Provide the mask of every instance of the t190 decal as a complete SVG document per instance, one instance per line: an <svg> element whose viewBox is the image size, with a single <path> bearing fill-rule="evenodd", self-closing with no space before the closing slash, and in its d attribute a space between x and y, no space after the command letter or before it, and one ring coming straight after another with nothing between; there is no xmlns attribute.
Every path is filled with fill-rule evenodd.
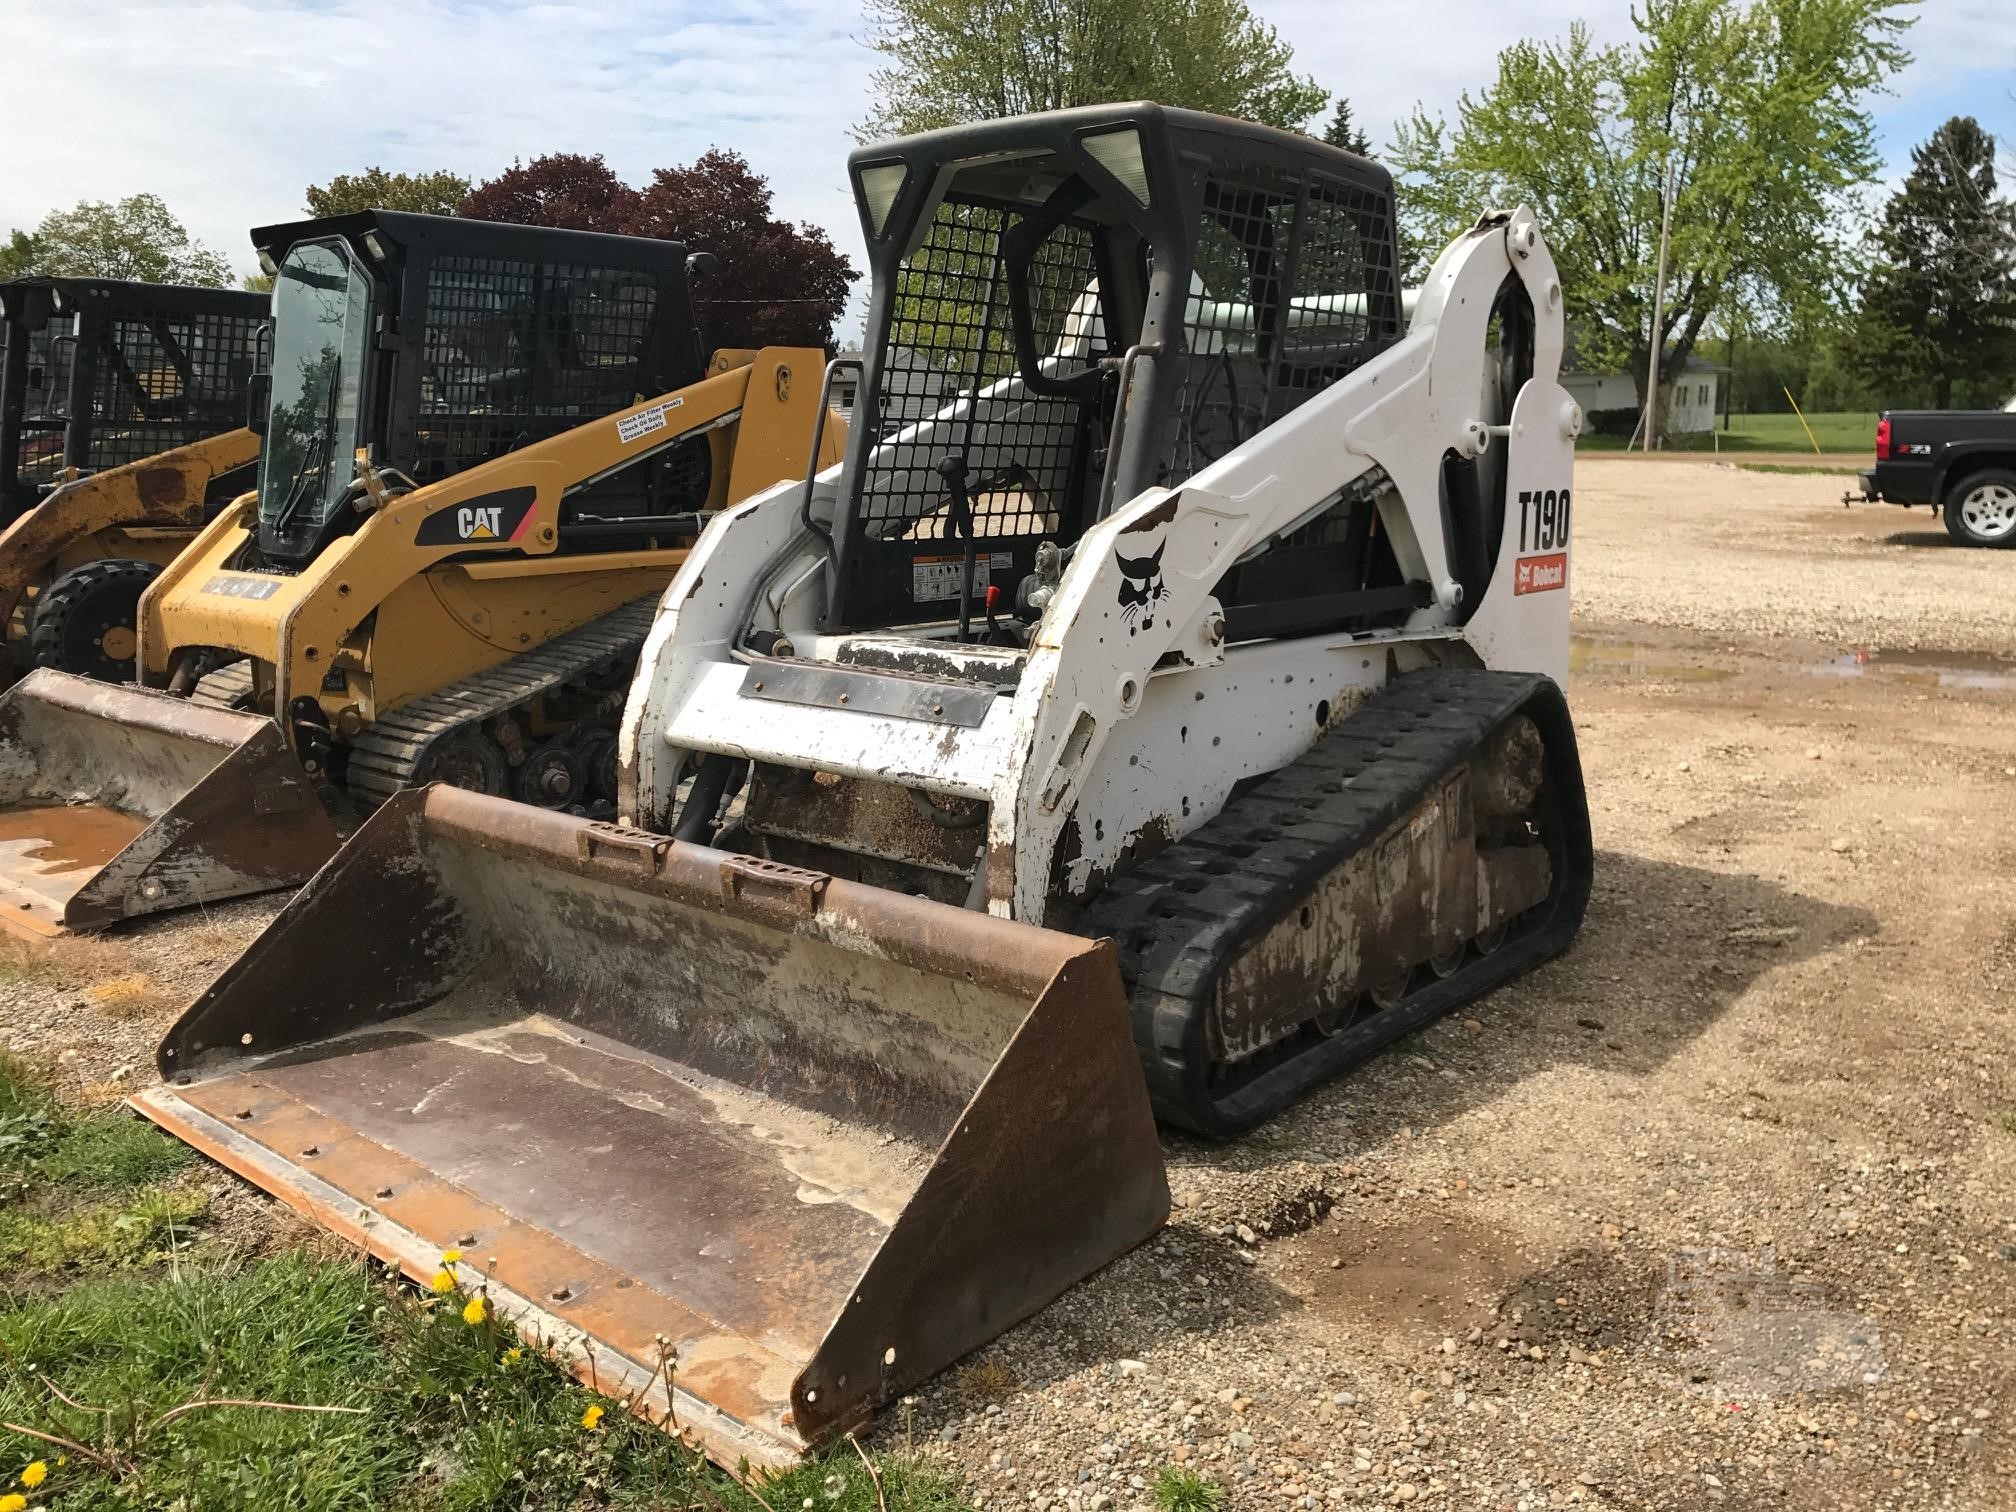
<svg viewBox="0 0 2016 1512"><path fill-rule="evenodd" d="M1515 595L1556 590L1566 587L1567 557L1571 509L1570 490L1522 490L1519 495L1519 556L1515 559L1513 589Z"/></svg>
<svg viewBox="0 0 2016 1512"><path fill-rule="evenodd" d="M1541 491L1523 490L1519 493L1520 513L1519 551L1552 551L1566 547L1569 537L1571 495L1568 489L1554 490Z"/></svg>

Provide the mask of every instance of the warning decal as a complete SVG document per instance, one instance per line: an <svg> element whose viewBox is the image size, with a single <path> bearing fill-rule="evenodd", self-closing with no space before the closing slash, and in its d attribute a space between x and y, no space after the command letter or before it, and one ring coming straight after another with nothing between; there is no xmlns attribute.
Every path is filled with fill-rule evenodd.
<svg viewBox="0 0 2016 1512"><path fill-rule="evenodd" d="M1515 574L1513 587L1514 595L1562 589L1566 582L1567 555L1564 551L1549 554L1521 557L1515 561Z"/></svg>
<svg viewBox="0 0 2016 1512"><path fill-rule="evenodd" d="M255 577L220 573L212 576L205 583L201 591L206 594L257 600L269 599L279 590L281 579L269 577Z"/></svg>
<svg viewBox="0 0 2016 1512"><path fill-rule="evenodd" d="M646 435L667 428L667 412L683 405L683 398L675 397L633 414L619 418L617 422L619 441L627 445Z"/></svg>
<svg viewBox="0 0 2016 1512"><path fill-rule="evenodd" d="M912 599L918 603L955 600L959 597L963 573L963 558L959 555L914 558L912 565ZM976 553L974 576L974 592L977 600L983 597L990 580L990 568L1008 573L1013 567L1013 554L1005 552Z"/></svg>

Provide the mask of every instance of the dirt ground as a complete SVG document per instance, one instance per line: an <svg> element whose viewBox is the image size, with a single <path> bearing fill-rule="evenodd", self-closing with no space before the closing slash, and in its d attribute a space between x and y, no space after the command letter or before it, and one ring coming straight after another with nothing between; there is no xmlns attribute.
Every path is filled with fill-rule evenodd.
<svg viewBox="0 0 2016 1512"><path fill-rule="evenodd" d="M1574 582L1578 637L1571 687L1596 830L1599 876L1583 936L1568 956L1422 1035L1232 1147L1168 1140L1178 1211L1164 1234L884 1416L880 1443L916 1442L958 1465L980 1505L1080 1512L1148 1506L1157 1471L1181 1463L1224 1485L1226 1507L2001 1508L2015 1506L2016 1078L2009 1053L2016 989L2016 661L2016 555L1960 550L1924 512L1839 504L1842 477L1760 473L1725 465L1593 458L1578 467ZM54 973L28 969L0 988L0 1044L54 1060L78 1090L103 1097L148 1078L161 1021L272 914L261 901L131 930Z"/></svg>

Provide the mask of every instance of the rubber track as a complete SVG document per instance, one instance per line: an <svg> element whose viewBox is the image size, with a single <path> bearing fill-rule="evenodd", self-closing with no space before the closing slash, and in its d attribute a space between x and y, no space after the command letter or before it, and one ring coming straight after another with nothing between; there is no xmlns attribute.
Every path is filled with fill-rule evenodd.
<svg viewBox="0 0 2016 1512"><path fill-rule="evenodd" d="M412 782L430 747L444 736L525 703L549 691L626 661L634 662L652 623L657 595L636 600L492 668L413 701L380 718L349 742L347 791L360 807L373 808Z"/></svg>
<svg viewBox="0 0 2016 1512"><path fill-rule="evenodd" d="M1586 907L1592 865L1589 827L1573 733L1559 688L1544 676L1436 668L1404 675L1336 727L1298 760L1258 783L1195 831L1113 881L1083 914L1077 932L1114 938L1132 1001L1135 1034L1158 1118L1203 1134L1222 1138L1249 1129L1315 1085L1370 1057L1390 1041L1473 999L1567 947ZM1444 775L1478 748L1498 726L1520 711L1535 719L1548 749L1547 792L1558 832L1550 906L1488 957L1475 956L1448 978L1424 982L1392 1008L1373 1013L1332 1038L1298 1040L1301 1047L1226 1092L1210 1086L1209 1017L1217 984L1245 941L1291 910L1319 880L1371 844L1428 796Z"/></svg>
<svg viewBox="0 0 2016 1512"><path fill-rule="evenodd" d="M236 662L205 675L199 680L191 697L193 702L235 710L241 706L236 701L253 690L253 664L247 659Z"/></svg>

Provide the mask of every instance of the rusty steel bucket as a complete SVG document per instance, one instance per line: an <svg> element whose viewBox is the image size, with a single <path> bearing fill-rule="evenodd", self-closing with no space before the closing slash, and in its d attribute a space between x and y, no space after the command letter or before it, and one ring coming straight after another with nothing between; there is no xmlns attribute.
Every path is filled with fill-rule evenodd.
<svg viewBox="0 0 2016 1512"><path fill-rule="evenodd" d="M0 695L0 925L36 938L101 929L121 919L295 885L313 873L340 843L335 827L272 719L192 703L158 692L38 668Z"/></svg>
<svg viewBox="0 0 2016 1512"><path fill-rule="evenodd" d="M979 1346L1155 1232L1169 1210L1164 1167L1111 946L800 870L438 785L392 798L173 1027L158 1055L166 1084L133 1099L141 1112L351 1241L423 1279L448 1248L519 1329L561 1346L602 1389L698 1435L721 1463L783 1464L868 1421L875 1407Z"/></svg>

